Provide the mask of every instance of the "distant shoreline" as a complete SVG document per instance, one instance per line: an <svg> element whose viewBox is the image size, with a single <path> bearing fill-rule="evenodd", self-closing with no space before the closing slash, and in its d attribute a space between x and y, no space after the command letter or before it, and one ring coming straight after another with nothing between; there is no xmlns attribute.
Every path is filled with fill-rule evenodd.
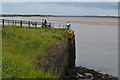
<svg viewBox="0 0 120 80"><path fill-rule="evenodd" d="M77 16L79 17L75 16L58 16L54 15L56 16L52 15L10 15L6 14L8 15L5 14L4 15L0 15L2 17L7 17L5 18L9 17L13 18L11 17L22 17L20 18L25 17L23 18L37 17L35 18L40 17L45 18L50 17L54 17L54 19L49 18L46 20L50 21L62 23L67 23L69 21L72 23L86 24L89 25L100 25L113 26L118 27L118 17L106 16L108 17L104 16ZM112 21L108 22L110 21L105 21L108 20L114 20L117 22ZM79 18L79 20L75 20L75 18ZM99 21L100 20L102 21Z"/></svg>
<svg viewBox="0 0 120 80"><path fill-rule="evenodd" d="M81 16L76 16L62 15L26 15L12 14L0 14L0 17L92 17L105 18L120 18L120 16L88 16L90 15L83 16L85 15Z"/></svg>

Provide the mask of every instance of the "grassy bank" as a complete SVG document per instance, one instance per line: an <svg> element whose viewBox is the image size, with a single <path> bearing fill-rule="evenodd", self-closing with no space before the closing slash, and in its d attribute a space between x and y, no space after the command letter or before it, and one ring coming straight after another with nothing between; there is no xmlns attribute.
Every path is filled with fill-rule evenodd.
<svg viewBox="0 0 120 80"><path fill-rule="evenodd" d="M38 61L43 58L48 51L55 46L57 42L61 40L65 35L65 31L64 30L46 29L27 28L23 28L11 27L6 26L6 27L2 29L2 47L3 53L2 57L3 61L2 60L3 67L2 65L3 71L3 78L13 78L11 77L18 78L53 78L54 76L50 73L45 73L41 70L36 70L35 66Z"/></svg>

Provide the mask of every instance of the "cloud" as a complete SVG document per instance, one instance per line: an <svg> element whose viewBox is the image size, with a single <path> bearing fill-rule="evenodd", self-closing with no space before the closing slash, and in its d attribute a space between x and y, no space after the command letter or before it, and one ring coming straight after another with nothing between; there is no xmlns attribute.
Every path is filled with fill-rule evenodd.
<svg viewBox="0 0 120 80"><path fill-rule="evenodd" d="M3 7L3 11L2 11L3 13L18 14L40 14L45 15L43 14L50 15L117 15L117 9L114 7L110 7L113 6L117 3L113 4L115 3L99 3L101 4L94 2L88 2L90 3L86 2L88 3L80 2L76 3L74 2L68 3L70 2L58 2L60 3L56 2L3 2L2 9Z"/></svg>
<svg viewBox="0 0 120 80"><path fill-rule="evenodd" d="M73 3L69 2L61 2L56 4L68 6L81 7L87 7L98 8L111 9L118 9L118 3L116 2L71 2Z"/></svg>

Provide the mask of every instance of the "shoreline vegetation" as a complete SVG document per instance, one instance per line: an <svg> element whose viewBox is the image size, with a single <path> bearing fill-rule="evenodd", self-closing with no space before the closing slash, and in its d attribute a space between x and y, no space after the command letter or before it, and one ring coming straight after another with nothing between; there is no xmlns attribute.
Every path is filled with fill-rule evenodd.
<svg viewBox="0 0 120 80"><path fill-rule="evenodd" d="M56 43L60 41L64 36L65 38L65 30L50 29L44 28L39 29L33 28L22 28L15 26L4 26L6 27L2 28L2 62L2 78L56 78L56 75L52 75L51 72L49 72L45 73L45 72L41 70L37 70L36 67L36 63L40 61L46 54L47 52L55 46L56 46Z"/></svg>
<svg viewBox="0 0 120 80"><path fill-rule="evenodd" d="M95 16L91 15L93 16L85 15L81 16L69 15L29 15L15 14L0 14L0 17L93 17L106 18L120 18L120 16Z"/></svg>

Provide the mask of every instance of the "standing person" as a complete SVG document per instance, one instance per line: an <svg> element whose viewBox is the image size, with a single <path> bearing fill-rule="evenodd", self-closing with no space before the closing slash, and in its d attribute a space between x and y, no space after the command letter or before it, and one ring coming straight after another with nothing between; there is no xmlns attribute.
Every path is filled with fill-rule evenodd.
<svg viewBox="0 0 120 80"><path fill-rule="evenodd" d="M43 18L42 20L42 27L43 29L45 25L44 20Z"/></svg>
<svg viewBox="0 0 120 80"><path fill-rule="evenodd" d="M45 18L44 24L45 22L45 27L47 27L47 20Z"/></svg>
<svg viewBox="0 0 120 80"><path fill-rule="evenodd" d="M71 25L71 23L69 21L67 24L67 30L69 30Z"/></svg>

